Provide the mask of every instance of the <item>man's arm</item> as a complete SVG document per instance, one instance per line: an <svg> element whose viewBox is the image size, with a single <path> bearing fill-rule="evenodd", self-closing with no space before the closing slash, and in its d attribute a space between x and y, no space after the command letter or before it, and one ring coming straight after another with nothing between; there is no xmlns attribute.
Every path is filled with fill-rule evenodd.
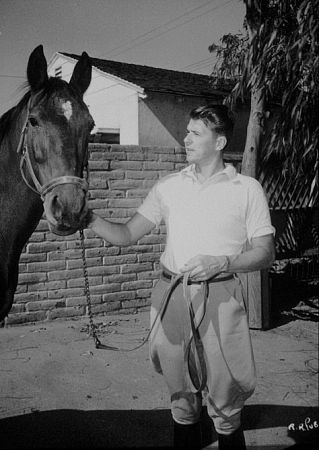
<svg viewBox="0 0 319 450"><path fill-rule="evenodd" d="M271 267L275 259L275 253L274 238L272 234L268 234L260 237L253 238L251 242L251 248L248 250L238 255L222 256L199 255L191 259L181 270L181 272L186 272L191 271L191 278L199 281L206 280L222 272L231 273L249 272L264 269Z"/></svg>
<svg viewBox="0 0 319 450"><path fill-rule="evenodd" d="M155 227L155 224L147 219L142 215L136 212L131 219L126 224L110 222L93 213L91 218L88 224L88 228L92 229L96 234L108 242L114 245L124 246L132 244L149 232Z"/></svg>

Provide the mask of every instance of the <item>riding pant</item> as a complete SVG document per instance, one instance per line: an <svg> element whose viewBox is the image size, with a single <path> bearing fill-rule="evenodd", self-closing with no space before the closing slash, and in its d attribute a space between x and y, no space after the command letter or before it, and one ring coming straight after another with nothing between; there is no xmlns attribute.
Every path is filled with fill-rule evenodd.
<svg viewBox="0 0 319 450"><path fill-rule="evenodd" d="M194 319L203 348L204 363L207 374L205 386L202 392L197 392L192 381L197 377L196 371L200 369L195 351L191 350L192 362L185 361L185 349L192 336L188 304L185 299L182 283L178 284L172 291L164 310L158 313L162 307L162 299L170 285L170 280L163 277L157 283L152 294L151 327L156 319L151 335L150 344L150 357L156 371L164 376L171 398L171 411L174 420L181 424L191 424L199 422L203 400L206 404L208 413L212 419L217 433L230 434L240 426L240 414L245 402L253 393L256 383L255 366L241 283L235 276L223 281L214 280L203 283L194 283L187 286L194 314ZM207 288L207 296L203 295L203 285Z"/></svg>

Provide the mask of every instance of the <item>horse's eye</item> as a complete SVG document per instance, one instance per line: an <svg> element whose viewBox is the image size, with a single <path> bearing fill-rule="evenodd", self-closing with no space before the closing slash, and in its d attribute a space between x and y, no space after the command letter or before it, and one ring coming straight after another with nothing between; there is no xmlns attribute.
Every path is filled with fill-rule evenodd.
<svg viewBox="0 0 319 450"><path fill-rule="evenodd" d="M34 117L29 117L29 122L32 127L36 127L40 125L39 124L36 118Z"/></svg>

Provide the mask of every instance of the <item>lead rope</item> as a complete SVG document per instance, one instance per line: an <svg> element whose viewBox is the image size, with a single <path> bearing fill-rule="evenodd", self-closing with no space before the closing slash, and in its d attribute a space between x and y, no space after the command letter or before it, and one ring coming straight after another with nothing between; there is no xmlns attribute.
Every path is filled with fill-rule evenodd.
<svg viewBox="0 0 319 450"><path fill-rule="evenodd" d="M85 251L84 235L82 227L79 231L80 235L81 248L82 252L83 270L85 285L85 293L87 302L89 321L89 335L92 336L96 349L118 350L117 348L103 344L100 341L97 335L96 331L96 327L93 321L93 317L91 303L90 289L88 275Z"/></svg>
<svg viewBox="0 0 319 450"><path fill-rule="evenodd" d="M89 322L89 335L92 336L96 349L103 349L107 350L128 352L136 350L140 348L148 341L153 330L156 324L158 319L162 314L162 312L165 308L170 296L171 291L169 290L163 300L161 306L151 327L146 337L141 344L135 347L130 349L122 348L106 345L101 343L97 335L96 330L96 326L93 321L93 317L91 303L90 289L88 275L86 259L85 252L85 248L84 233L82 227L79 231L80 235L81 248L82 252L83 270L85 285L84 287L88 310ZM176 280L177 285L178 280Z"/></svg>

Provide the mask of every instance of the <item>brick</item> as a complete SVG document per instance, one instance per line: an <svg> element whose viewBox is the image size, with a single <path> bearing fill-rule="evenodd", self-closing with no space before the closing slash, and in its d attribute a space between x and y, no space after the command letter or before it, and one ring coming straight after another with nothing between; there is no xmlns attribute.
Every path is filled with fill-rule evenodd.
<svg viewBox="0 0 319 450"><path fill-rule="evenodd" d="M10 315L13 314L22 313L26 311L25 304L21 303L13 303L12 307L10 311Z"/></svg>
<svg viewBox="0 0 319 450"><path fill-rule="evenodd" d="M140 239L141 244L154 244L165 243L165 236L150 234L152 235L147 235Z"/></svg>
<svg viewBox="0 0 319 450"><path fill-rule="evenodd" d="M66 248L66 242L42 242L40 243L31 243L27 245L27 251L30 253L40 253L54 251L58 251L65 250Z"/></svg>
<svg viewBox="0 0 319 450"><path fill-rule="evenodd" d="M104 279L106 277L113 274L117 274L120 272L120 268L117 266L106 266L101 264L99 267L93 267L88 269L88 273L89 277L95 277L99 276Z"/></svg>
<svg viewBox="0 0 319 450"><path fill-rule="evenodd" d="M35 232L30 236L29 241L30 242L41 242L43 241L45 237L45 233L43 232Z"/></svg>
<svg viewBox="0 0 319 450"><path fill-rule="evenodd" d="M40 272L36 273L23 273L19 274L19 284L24 284L37 283L48 280L47 279L47 274L45 273Z"/></svg>
<svg viewBox="0 0 319 450"><path fill-rule="evenodd" d="M124 301L121 303L121 307L124 308L130 308L134 307L135 308L140 307L144 307L148 305L150 305L150 300L142 298L138 299L136 299L128 301Z"/></svg>
<svg viewBox="0 0 319 450"><path fill-rule="evenodd" d="M110 256L114 257L114 258L119 254L120 250L118 247L100 247L96 248L88 249L84 252L87 258L92 258ZM104 262L104 257L103 259L103 264Z"/></svg>
<svg viewBox="0 0 319 450"><path fill-rule="evenodd" d="M18 303L25 303L39 301L43 300L47 298L47 291L43 292L30 292L18 294L15 294L14 298L14 302L17 304Z"/></svg>
<svg viewBox="0 0 319 450"><path fill-rule="evenodd" d="M153 269L152 268L152 264L150 263L142 263L140 264L129 264L123 265L122 269L122 273L128 273L145 271Z"/></svg>
<svg viewBox="0 0 319 450"><path fill-rule="evenodd" d="M157 180L158 178L158 173L155 171L150 171L145 170L141 171L135 171L131 170L127 172L127 175L128 179L133 180L142 180L144 181L145 179L152 180Z"/></svg>
<svg viewBox="0 0 319 450"><path fill-rule="evenodd" d="M104 160L107 159L108 155L108 153L103 151L95 151L90 154L89 168L90 168L92 161ZM125 155L124 152L123 155Z"/></svg>
<svg viewBox="0 0 319 450"><path fill-rule="evenodd" d="M153 246L151 245L143 245L137 244L135 245L134 245L123 247L120 248L121 254L126 254L135 253L133 254L140 253L144 253L151 252L153 248Z"/></svg>
<svg viewBox="0 0 319 450"><path fill-rule="evenodd" d="M72 278L77 278L83 276L83 271L80 269L74 269L70 270L66 270L54 271L48 273L48 279L49 281L60 280L68 280Z"/></svg>
<svg viewBox="0 0 319 450"><path fill-rule="evenodd" d="M84 243L85 248L89 248L103 246L104 241L103 240L102 238L92 237L88 238L85 238ZM80 249L82 250L81 240L80 239L76 239L78 240L72 241L67 243L67 248L70 249L74 248L75 249Z"/></svg>
<svg viewBox="0 0 319 450"><path fill-rule="evenodd" d="M42 262L30 263L27 265L28 269L28 272L46 271L46 272L54 270L65 269L66 267L66 262L61 260L55 260L57 261Z"/></svg>
<svg viewBox="0 0 319 450"><path fill-rule="evenodd" d="M138 188L140 187L138 181L128 180L111 180L109 184L110 185L110 189L114 189L118 190L123 189L121 190L126 190Z"/></svg>
<svg viewBox="0 0 319 450"><path fill-rule="evenodd" d="M129 160L125 161L111 161L111 162L110 166L111 170L121 169L126 170L136 170L141 171L143 167L143 166L142 162L136 161L132 161Z"/></svg>
<svg viewBox="0 0 319 450"><path fill-rule="evenodd" d="M91 204L92 199L97 199L108 198L109 196L109 191L105 189L91 189L90 192L90 200L89 204ZM122 192L118 193L123 196L123 194Z"/></svg>
<svg viewBox="0 0 319 450"><path fill-rule="evenodd" d="M87 300L86 296L78 296L80 297L76 297L66 298L66 305L67 307L78 306L86 306L87 304ZM90 298L91 304L96 304L101 303L102 299L102 295L91 295Z"/></svg>
<svg viewBox="0 0 319 450"><path fill-rule="evenodd" d="M131 189L131 190L127 192L127 197L130 198L130 197L135 198L142 198L144 199L147 195L149 191L148 189Z"/></svg>
<svg viewBox="0 0 319 450"><path fill-rule="evenodd" d="M152 281L138 280L137 281L133 281L127 282L122 283L122 289L125 290L133 290L151 288L152 286Z"/></svg>
<svg viewBox="0 0 319 450"><path fill-rule="evenodd" d="M140 298L150 298L152 293L152 289L140 289L138 290L137 291L137 296Z"/></svg>
<svg viewBox="0 0 319 450"><path fill-rule="evenodd" d="M93 294L99 294L99 293L103 294L111 292L116 292L121 290L121 284L119 283L107 283L102 285L92 286L90 288L90 292Z"/></svg>
<svg viewBox="0 0 319 450"><path fill-rule="evenodd" d="M42 253L36 253L32 254L26 253L25 252L21 254L20 258L20 262L23 263L39 262L43 262L46 261L47 257L45 253L41 254Z"/></svg>
<svg viewBox="0 0 319 450"><path fill-rule="evenodd" d="M152 252L154 253L150 253L138 255L138 261L141 262L153 262L158 261L160 257L160 253L156 253Z"/></svg>
<svg viewBox="0 0 319 450"><path fill-rule="evenodd" d="M51 309L65 307L65 301L61 300L46 300L44 301L30 302L26 304L26 308L28 312L39 311L43 310L44 311L50 310Z"/></svg>
<svg viewBox="0 0 319 450"><path fill-rule="evenodd" d="M158 156L157 154L149 153L142 151L140 153L136 152L128 153L127 156L127 160L132 161L137 161L154 160L158 160Z"/></svg>
<svg viewBox="0 0 319 450"><path fill-rule="evenodd" d="M43 231L48 231L49 229L48 223L47 223L46 219L40 219L40 220L36 228L36 231L34 232Z"/></svg>
<svg viewBox="0 0 319 450"><path fill-rule="evenodd" d="M71 288L67 289L51 290L48 293L48 298L56 298L73 297L80 296L84 295L84 289L82 288Z"/></svg>
<svg viewBox="0 0 319 450"><path fill-rule="evenodd" d="M131 291L123 291L119 292L113 293L108 293L103 295L103 302L123 301L124 300L131 300L135 298L136 298L136 293Z"/></svg>
<svg viewBox="0 0 319 450"><path fill-rule="evenodd" d="M21 284L21 286L26 286L28 291L30 292L39 291L43 291L47 290L47 286L46 283L40 282L36 283L30 284Z"/></svg>
<svg viewBox="0 0 319 450"><path fill-rule="evenodd" d="M128 254L130 255L121 256L123 255L118 256L104 257L103 260L103 264L108 265L119 265L131 263L135 263L137 260L137 255L135 254Z"/></svg>
<svg viewBox="0 0 319 450"><path fill-rule="evenodd" d="M156 280L160 278L161 270L153 270L151 271L141 272L137 274L138 279L149 280Z"/></svg>
<svg viewBox="0 0 319 450"><path fill-rule="evenodd" d="M103 278L103 282L104 284L109 283L121 283L135 281L136 279L136 274L132 273L134 274L117 274L104 277Z"/></svg>
<svg viewBox="0 0 319 450"><path fill-rule="evenodd" d="M174 153L174 148L170 147L151 146L150 146L142 146L142 150L146 152L155 153L160 153L158 154L167 153Z"/></svg>
<svg viewBox="0 0 319 450"><path fill-rule="evenodd" d="M90 181L90 190L95 189L106 189L108 185L107 186L107 181L106 179L102 179L92 178Z"/></svg>
<svg viewBox="0 0 319 450"><path fill-rule="evenodd" d="M73 260L68 260L66 261L66 265L67 269L73 269L82 268L83 270L83 263L82 259L77 259ZM101 257L97 257L95 258L86 258L86 263L87 267L91 267L100 266L102 263L102 259Z"/></svg>
<svg viewBox="0 0 319 450"><path fill-rule="evenodd" d="M93 314L106 313L110 311L112 311L120 309L121 305L120 302L112 302L110 303L103 303L100 305L94 305L92 308L92 312Z"/></svg>
<svg viewBox="0 0 319 450"><path fill-rule="evenodd" d="M82 278L73 278L68 281L67 282L67 287L73 288L76 287L84 287L85 285L85 281L84 277L80 277ZM90 288L95 285L99 285L102 284L103 281L102 276L99 276L91 277L89 275L88 280Z"/></svg>
<svg viewBox="0 0 319 450"><path fill-rule="evenodd" d="M89 165L89 170L93 171L94 170L104 170L108 171L110 169L110 165L109 161L101 160L97 161L91 161Z"/></svg>
<svg viewBox="0 0 319 450"><path fill-rule="evenodd" d="M83 306L78 306L80 307L68 307L59 309L51 310L53 311L48 311L47 316L49 320L59 319L57 318L74 317L81 316L84 314L85 310Z"/></svg>
<svg viewBox="0 0 319 450"><path fill-rule="evenodd" d="M33 322L44 321L46 318L46 312L42 311L38 311L36 312L29 312L13 314L10 313L8 317L6 319L6 324L8 325L12 325L23 324Z"/></svg>
<svg viewBox="0 0 319 450"><path fill-rule="evenodd" d="M74 249L69 249L65 250L62 252L49 252L48 255L48 260L57 259L66 259L64 260L73 259L77 259L82 258L82 252L80 248L76 248Z"/></svg>
<svg viewBox="0 0 319 450"><path fill-rule="evenodd" d="M45 285L48 291L51 290L60 289L64 289L66 286L66 280L55 280L53 281L47 281Z"/></svg>

